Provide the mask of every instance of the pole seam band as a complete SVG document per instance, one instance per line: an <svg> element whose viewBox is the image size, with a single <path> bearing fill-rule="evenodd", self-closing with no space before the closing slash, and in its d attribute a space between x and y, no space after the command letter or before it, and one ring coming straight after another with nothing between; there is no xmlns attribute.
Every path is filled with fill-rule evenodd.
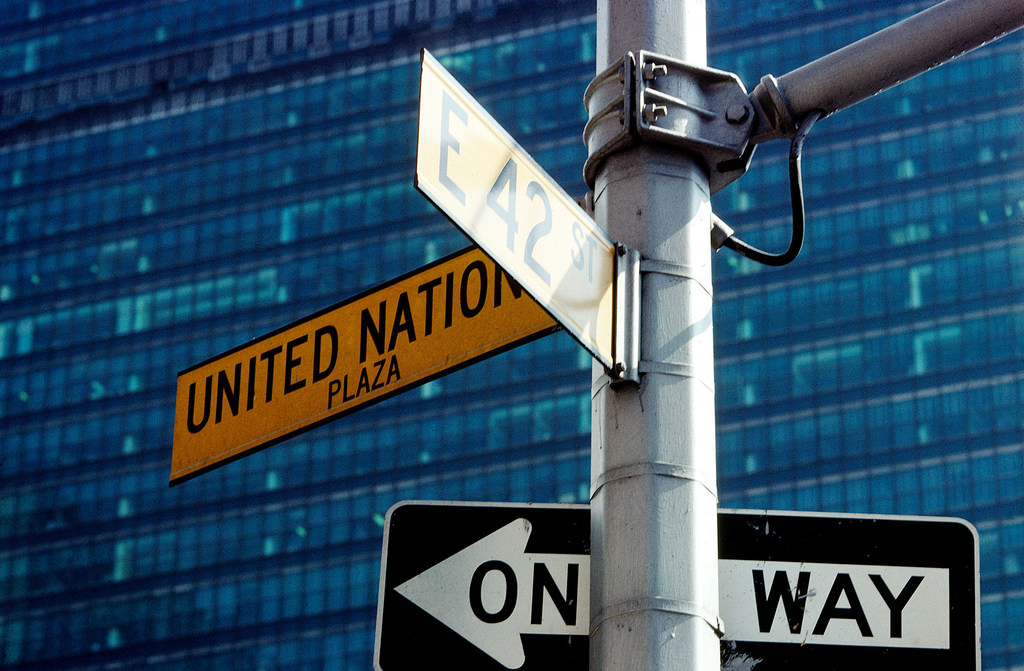
<svg viewBox="0 0 1024 671"><path fill-rule="evenodd" d="M714 388L712 384L708 384L704 378L697 374L695 365L687 363L665 362L659 361L641 360L638 365L638 370L640 374L652 373L669 375L686 378L690 378L698 382L704 386L710 391L714 392Z"/></svg>
<svg viewBox="0 0 1024 671"><path fill-rule="evenodd" d="M643 258L640 264L640 273L652 273L691 280L697 283L709 296L713 297L713 292L710 287L705 284L705 280L698 276L699 274L695 268L681 264L672 262L653 259Z"/></svg>
<svg viewBox="0 0 1024 671"><path fill-rule="evenodd" d="M592 480L591 495L591 500L602 487L609 483L630 478L648 475L667 477L695 482L703 487L718 501L716 487L708 482L714 482L702 472L689 466L674 464L666 462L651 461L649 462L639 462L616 467L609 469L597 474Z"/></svg>
<svg viewBox="0 0 1024 671"><path fill-rule="evenodd" d="M705 608L696 602L673 599L662 597L648 597L625 601L603 607L594 619L590 632L591 637L603 623L612 619L627 615L649 611L658 611L685 615L699 618L711 627L719 638L723 638L725 634L723 622L717 613Z"/></svg>
<svg viewBox="0 0 1024 671"><path fill-rule="evenodd" d="M599 394L611 385L611 378L607 371L606 371L599 376L599 377L592 380L591 398L592 400L596 399Z"/></svg>

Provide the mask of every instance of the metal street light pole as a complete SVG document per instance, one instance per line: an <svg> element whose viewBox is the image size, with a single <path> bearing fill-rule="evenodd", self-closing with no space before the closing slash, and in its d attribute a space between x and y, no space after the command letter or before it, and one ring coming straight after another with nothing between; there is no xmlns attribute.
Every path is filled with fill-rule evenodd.
<svg viewBox="0 0 1024 671"><path fill-rule="evenodd" d="M592 600L590 652L591 670L707 670L719 668L717 511L714 405L709 177L698 155L654 144L641 144L607 157L597 171L594 187L594 219L613 239L641 253L640 385L615 384L600 365L595 366L593 385L592 472ZM602 72L628 51L649 50L701 67L706 65L706 16L704 0L599 0L597 14L597 71Z"/></svg>
<svg viewBox="0 0 1024 671"><path fill-rule="evenodd" d="M793 137L791 156L794 230L802 238L803 204L799 184L799 146L813 122L1024 25L1024 4L1019 0L949 0L777 79L767 75L749 97L736 76L706 68L706 10L704 0L598 0L597 76L584 97L591 117L583 134L590 153L583 173L593 190L594 220L616 241L630 250L622 258L639 259L639 318L618 314L617 352L640 351L637 358L625 356L611 374L598 364L593 375L591 606L590 668L594 671L657 670L709 671L720 667L716 480L710 238L773 265L790 262L797 254L769 255L727 238L732 234L719 220L711 233L710 195L744 173L757 143L774 138Z"/></svg>

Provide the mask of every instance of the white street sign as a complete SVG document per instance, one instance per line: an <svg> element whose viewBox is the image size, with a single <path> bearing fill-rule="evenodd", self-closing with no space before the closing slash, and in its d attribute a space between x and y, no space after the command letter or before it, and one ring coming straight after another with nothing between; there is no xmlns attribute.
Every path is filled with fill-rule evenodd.
<svg viewBox="0 0 1024 671"><path fill-rule="evenodd" d="M721 613L728 624L727 639L735 641L790 643L801 645L841 645L949 650L950 644L950 594L949 569L928 567L757 561L719 559Z"/></svg>
<svg viewBox="0 0 1024 671"><path fill-rule="evenodd" d="M615 246L586 213L426 50L422 51L422 62L415 186L511 275L606 367L614 365L613 334L613 291Z"/></svg>

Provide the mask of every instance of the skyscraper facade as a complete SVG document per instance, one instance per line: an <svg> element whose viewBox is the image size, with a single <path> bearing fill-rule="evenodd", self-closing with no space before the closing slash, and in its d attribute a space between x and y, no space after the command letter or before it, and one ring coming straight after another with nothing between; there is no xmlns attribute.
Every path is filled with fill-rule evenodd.
<svg viewBox="0 0 1024 671"><path fill-rule="evenodd" d="M595 5L578 1L430 0L243 2L239 0L11 0L0 17L0 605L0 667L12 669L365 669L371 666L383 515L400 499L584 502L589 498L591 356L565 334L551 335L422 386L172 488L168 488L176 372L468 245L467 240L412 187L420 48L427 47L570 194L583 196L582 92L595 73ZM785 269L764 269L725 250L716 256L715 313L719 486L723 506L734 507L962 516L977 525L981 543L983 657L985 669L1024 668L1024 233L1024 127L1024 58L1020 36L1007 38L817 124L804 148L809 237L801 258ZM709 3L709 64L738 74L750 89L765 73L779 74L932 4L869 0L723 0ZM715 197L715 211L745 239L767 248L784 248L791 223L783 147L760 147L750 173Z"/></svg>

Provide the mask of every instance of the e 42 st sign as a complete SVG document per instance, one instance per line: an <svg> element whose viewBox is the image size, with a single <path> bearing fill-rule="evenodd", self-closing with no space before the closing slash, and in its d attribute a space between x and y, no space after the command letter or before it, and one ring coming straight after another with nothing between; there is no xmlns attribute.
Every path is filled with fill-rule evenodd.
<svg viewBox="0 0 1024 671"><path fill-rule="evenodd" d="M416 186L511 275L606 367L613 368L613 283L615 272L615 245L590 217L426 50L422 51L422 64L416 170Z"/></svg>

